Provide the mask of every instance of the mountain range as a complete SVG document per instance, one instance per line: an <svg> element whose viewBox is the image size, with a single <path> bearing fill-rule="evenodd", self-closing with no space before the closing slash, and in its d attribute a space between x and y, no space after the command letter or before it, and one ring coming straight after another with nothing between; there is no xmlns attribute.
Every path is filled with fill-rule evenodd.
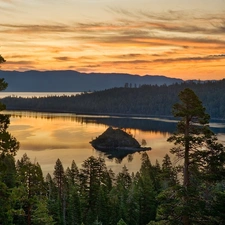
<svg viewBox="0 0 225 225"><path fill-rule="evenodd" d="M8 85L6 91L11 92L77 92L94 91L103 90L116 87L138 87L145 84L158 85L169 85L175 83L180 83L184 80L175 78L170 78L165 76L157 75L146 75L144 76L128 74L120 73L82 73L75 71L68 70L48 71L36 71L34 70L22 72L16 71L4 71L0 70L0 78L4 78Z"/></svg>

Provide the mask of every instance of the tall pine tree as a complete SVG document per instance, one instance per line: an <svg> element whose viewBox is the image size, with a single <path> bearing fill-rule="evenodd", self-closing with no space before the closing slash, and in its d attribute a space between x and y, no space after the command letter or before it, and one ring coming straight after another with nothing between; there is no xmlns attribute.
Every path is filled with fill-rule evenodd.
<svg viewBox="0 0 225 225"><path fill-rule="evenodd" d="M177 125L177 131L167 140L174 143L175 146L171 149L171 153L175 154L180 159L183 161L183 183L182 187L179 191L181 199L179 211L180 216L178 217L184 225L194 224L192 223L197 220L195 219L200 217L201 213L197 213L199 209L201 212L202 206L197 205L202 201L197 200L199 195L193 182L198 170L199 171L206 174L210 172L212 176L216 176L215 172L219 171L223 173L224 163L224 149L222 145L217 143L217 139L213 133L209 128L209 122L210 116L206 113L201 101L191 89L187 88L180 92L179 96L180 102L175 104L173 107L173 112L174 116L180 118L180 120Z"/></svg>

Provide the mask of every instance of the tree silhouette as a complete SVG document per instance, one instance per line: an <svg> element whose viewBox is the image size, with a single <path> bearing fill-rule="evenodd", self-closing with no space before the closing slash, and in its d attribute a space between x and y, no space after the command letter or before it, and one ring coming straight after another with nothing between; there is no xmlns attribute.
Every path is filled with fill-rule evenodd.
<svg viewBox="0 0 225 225"><path fill-rule="evenodd" d="M203 179L208 179L212 180L212 176L216 181L217 172L224 173L224 147L216 142L218 140L209 128L209 122L210 116L206 113L202 103L194 92L191 89L187 88L180 92L179 96L180 102L175 104L173 107L173 113L175 117L181 118L177 125L177 132L167 139L170 142L174 142L175 146L171 149L171 153L175 154L180 159L183 161L183 173L182 198L181 198L183 209L182 207L181 219L183 224L186 225L192 224L192 219L196 217L196 209L195 207L198 203L194 197L196 195L197 197L196 187L193 181L198 171L205 175ZM210 178L206 176L210 174Z"/></svg>
<svg viewBox="0 0 225 225"><path fill-rule="evenodd" d="M10 116L8 115L0 114L0 155L1 157L9 154L14 156L19 148L19 142L7 131L8 125L9 127L10 119L9 121ZM2 91L6 89L8 85L4 80L4 78L0 78L0 91ZM2 111L6 109L5 105L0 102L0 111ZM0 55L0 63L1 63L5 62L4 58Z"/></svg>

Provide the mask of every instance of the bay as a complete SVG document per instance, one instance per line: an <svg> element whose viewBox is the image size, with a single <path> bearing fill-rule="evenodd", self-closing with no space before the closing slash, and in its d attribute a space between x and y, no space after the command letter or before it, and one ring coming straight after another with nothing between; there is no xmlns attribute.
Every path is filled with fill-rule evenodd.
<svg viewBox="0 0 225 225"><path fill-rule="evenodd" d="M169 149L174 145L166 141L170 134L175 131L177 121L173 118L151 117L128 117L106 116L84 115L78 115L71 113L48 113L20 111L5 111L1 113L11 114L9 130L12 135L15 136L20 143L20 149L16 156L16 160L19 159L26 153L32 162L37 162L41 165L44 175L48 173L52 174L56 160L59 158L62 162L65 169L70 166L73 159L80 169L84 160L91 156L97 157L101 156L105 159L107 167L112 169L116 173L120 172L124 164L128 168L129 172L136 172L140 169L141 161L141 153L137 152L133 154L130 154L125 157L119 159L93 149L89 142L101 134L110 126L117 128L122 128L127 132L131 134L141 143L144 138L148 145L153 149L147 152L153 165L157 159L161 163L165 154L169 154ZM217 134L219 141L225 144L225 122L219 120L210 122L211 129ZM172 161L175 165L176 159L171 156Z"/></svg>

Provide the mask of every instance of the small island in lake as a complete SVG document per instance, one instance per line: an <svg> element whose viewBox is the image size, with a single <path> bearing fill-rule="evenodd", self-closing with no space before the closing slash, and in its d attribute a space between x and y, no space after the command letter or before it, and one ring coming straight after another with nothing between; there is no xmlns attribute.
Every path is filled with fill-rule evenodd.
<svg viewBox="0 0 225 225"><path fill-rule="evenodd" d="M143 151L150 150L152 149L149 147L141 147L141 146L138 141L129 134L124 131L121 129L114 129L110 126L108 129L99 136L90 142L93 147L97 150L106 152L115 151L115 150L120 151L127 151L127 154L132 153L139 151Z"/></svg>

